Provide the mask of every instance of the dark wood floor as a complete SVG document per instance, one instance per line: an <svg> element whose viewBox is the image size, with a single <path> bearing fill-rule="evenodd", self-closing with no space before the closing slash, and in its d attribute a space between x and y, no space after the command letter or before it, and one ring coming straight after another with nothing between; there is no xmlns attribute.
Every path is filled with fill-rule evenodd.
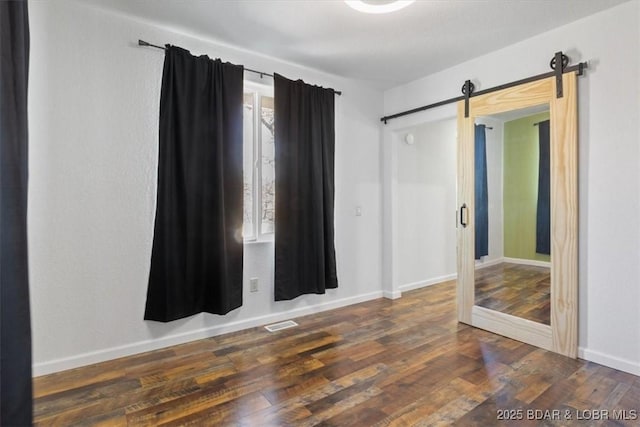
<svg viewBox="0 0 640 427"><path fill-rule="evenodd" d="M612 420L616 417L634 418L640 408L640 378L592 363L570 359L458 323L455 314L455 282L445 283L406 293L397 301L382 299L296 319L301 326L273 333L257 328L42 377L35 379L35 420L40 425L81 425L314 426L391 426L436 425L487 426L503 424L498 418L525 418L510 425L639 425L637 420ZM608 420L589 423L576 418L593 417L597 410L608 410ZM559 420L525 420L556 414Z"/></svg>
<svg viewBox="0 0 640 427"><path fill-rule="evenodd" d="M509 263L502 263L492 266L475 269L475 305L480 306L545 324L550 325L550 268Z"/></svg>

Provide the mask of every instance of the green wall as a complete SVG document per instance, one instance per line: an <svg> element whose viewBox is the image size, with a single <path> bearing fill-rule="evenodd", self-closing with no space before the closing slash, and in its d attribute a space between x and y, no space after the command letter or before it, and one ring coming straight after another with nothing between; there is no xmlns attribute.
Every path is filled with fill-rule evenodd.
<svg viewBox="0 0 640 427"><path fill-rule="evenodd" d="M549 119L549 112L544 112L504 123L503 167L504 249L504 257L546 261L550 261L550 255L536 254L536 215L537 205L539 152L538 141L538 127L532 124Z"/></svg>

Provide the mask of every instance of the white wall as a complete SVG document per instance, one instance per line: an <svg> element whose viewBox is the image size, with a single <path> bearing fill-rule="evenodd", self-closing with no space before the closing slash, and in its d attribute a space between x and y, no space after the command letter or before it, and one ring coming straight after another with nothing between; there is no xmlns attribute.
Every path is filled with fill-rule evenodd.
<svg viewBox="0 0 640 427"><path fill-rule="evenodd" d="M393 291L385 294L390 298L398 297L401 292L456 278L456 161L457 119L446 113L444 119L429 120L413 126L392 128L384 144L392 146L392 153L386 161L393 164L393 198L387 198L393 206L393 234L390 239L393 247L394 270ZM503 217L503 122L492 118L483 118L479 122L494 128L486 131L489 205L489 255L475 262L478 267L492 265L504 258ZM404 137L411 132L415 138L415 145L406 145Z"/></svg>
<svg viewBox="0 0 640 427"><path fill-rule="evenodd" d="M398 131L397 146L397 167L398 215L396 219L398 247L398 280L402 291L453 278L456 272L456 236L455 221L456 199L456 119L452 118ZM404 138L410 132L414 137L413 145L406 144Z"/></svg>
<svg viewBox="0 0 640 427"><path fill-rule="evenodd" d="M554 52L561 50L569 55L573 63L589 60L587 76L579 79L579 337L580 355L587 359L640 375L640 223L637 217L640 205L640 1L633 0L626 3L503 49L385 92L385 114L391 114L458 95L464 80L472 78L479 90L550 70L547 65ZM389 280L389 268L385 268L385 280ZM387 189L389 185L386 180L382 188Z"/></svg>
<svg viewBox="0 0 640 427"><path fill-rule="evenodd" d="M29 101L30 127L30 160L29 231L34 370L37 375L286 318L381 296L380 269L381 247L379 232L381 225L379 123L383 102L382 93L359 83L180 34L64 0L52 2L30 1L31 65ZM158 44L171 43L191 50L194 54L207 54L255 69L279 72L289 77L342 90L344 94L337 99L336 182L336 247L340 287L322 296L304 296L290 302L273 302L273 244L254 244L246 247L244 306L225 316L203 314L165 324L143 321L153 229L156 187L158 108L163 58L161 50L136 47L139 38ZM260 278L260 292L248 293L248 277ZM363 216L355 217L355 205L362 206Z"/></svg>

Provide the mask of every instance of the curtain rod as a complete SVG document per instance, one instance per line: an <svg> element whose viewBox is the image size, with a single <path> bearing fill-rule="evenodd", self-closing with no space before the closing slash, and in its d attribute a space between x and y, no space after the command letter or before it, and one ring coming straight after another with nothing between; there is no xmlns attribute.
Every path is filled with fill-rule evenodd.
<svg viewBox="0 0 640 427"><path fill-rule="evenodd" d="M562 67L561 71L553 71L536 75L479 91L473 93L473 83L469 82L471 90L468 96L464 95L451 98L431 104L383 117L379 120L385 123L389 120L416 113L433 108L460 101L473 97L513 87L523 84L555 76L557 79L559 74L574 72L581 77L588 65L585 61L568 67L568 59L565 55L561 55ZM550 65L553 69L556 61L552 60ZM467 85L463 86L463 94Z"/></svg>
<svg viewBox="0 0 640 427"><path fill-rule="evenodd" d="M165 47L153 44L140 39L138 41L138 45L141 46L151 47L163 50L166 50ZM257 74L259 74L261 78L264 76L274 77L274 75L270 73L259 71L244 67L244 70ZM335 92L334 93L340 96L342 95L342 92L334 89L331 89Z"/></svg>

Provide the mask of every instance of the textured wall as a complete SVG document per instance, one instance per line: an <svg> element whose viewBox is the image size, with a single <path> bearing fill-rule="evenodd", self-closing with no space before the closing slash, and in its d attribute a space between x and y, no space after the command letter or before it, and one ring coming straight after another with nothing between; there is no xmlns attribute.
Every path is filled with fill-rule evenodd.
<svg viewBox="0 0 640 427"><path fill-rule="evenodd" d="M456 235L454 219L456 205L456 119L448 119L434 122L400 132L398 146L398 170L397 181L398 201L397 234L398 244L398 281L401 286L413 285L428 282L432 279L455 274L456 266ZM404 136L410 132L414 137L414 145L409 145L404 142Z"/></svg>
<svg viewBox="0 0 640 427"><path fill-rule="evenodd" d="M144 23L84 6L79 2L62 0L53 2L30 2L32 50L30 84L30 164L29 227L30 263L35 373L40 374L228 331L380 296L380 231L381 224L379 134L378 118L382 111L382 93L356 82L179 34ZM340 287L322 296L304 296L290 302L273 302L273 246L270 242L246 245L244 306L225 316L202 314L166 324L143 321L155 208L159 93L163 59L162 51L135 46L139 38L158 44L169 43L256 69L279 72L289 77L342 90L344 94L337 99L336 184L336 247ZM260 292L248 293L249 277L259 277ZM362 206L363 216L355 217L355 205Z"/></svg>

